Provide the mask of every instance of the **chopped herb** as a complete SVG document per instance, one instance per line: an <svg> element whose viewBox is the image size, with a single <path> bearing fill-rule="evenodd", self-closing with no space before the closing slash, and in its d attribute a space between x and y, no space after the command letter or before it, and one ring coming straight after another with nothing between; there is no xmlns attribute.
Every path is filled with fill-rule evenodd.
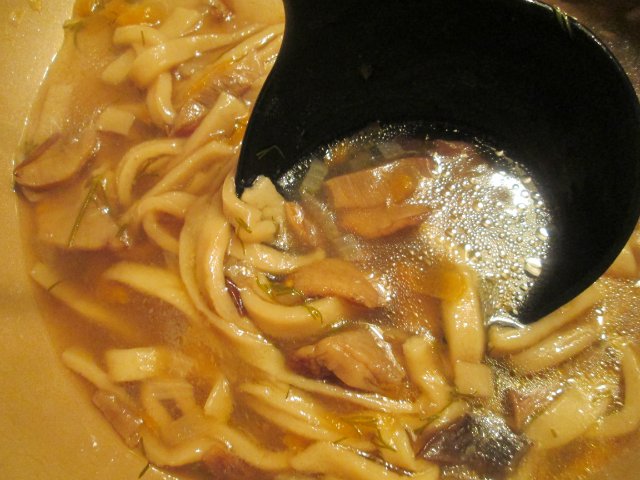
<svg viewBox="0 0 640 480"><path fill-rule="evenodd" d="M303 306L315 320L319 321L322 325L324 323L322 313L316 308L311 305L307 304L303 305Z"/></svg>
<svg viewBox="0 0 640 480"><path fill-rule="evenodd" d="M154 173L148 173L146 172L151 165L155 162L156 158L152 158L147 160L136 174L135 178L134 179L134 183L137 183L142 177L149 176L153 177L154 176L158 176L158 174Z"/></svg>
<svg viewBox="0 0 640 480"><path fill-rule="evenodd" d="M51 292L53 289L64 281L64 279L60 279L55 282L47 288L47 292Z"/></svg>
<svg viewBox="0 0 640 480"><path fill-rule="evenodd" d="M304 294L300 291L294 288L284 284L272 283L272 292L274 296L279 297L279 296L294 295L300 297L304 297Z"/></svg>
<svg viewBox="0 0 640 480"><path fill-rule="evenodd" d="M253 233L251 228L249 226L245 221L238 217L236 218L236 222L237 222L239 227L246 231L246 232L250 234Z"/></svg>
<svg viewBox="0 0 640 480"><path fill-rule="evenodd" d="M382 436L381 432L378 427L376 430L376 435L374 439L372 441L373 444L380 449L386 449L397 453L397 449L395 448L387 442L386 442Z"/></svg>
<svg viewBox="0 0 640 480"><path fill-rule="evenodd" d="M262 283L260 280L260 278L256 278L256 283L258 286L264 293L270 297L272 297L271 282L267 279L266 278L266 282Z"/></svg>
<svg viewBox="0 0 640 480"><path fill-rule="evenodd" d="M460 399L463 395L457 388L453 388L451 392L450 401L451 402L456 401L454 400Z"/></svg>
<svg viewBox="0 0 640 480"><path fill-rule="evenodd" d="M272 282L267 278L265 278L265 283L261 282L259 278L256 278L256 282L260 289L267 295L272 299L277 301L277 297L288 295L294 295L304 297L303 293L296 289L283 284L276 283Z"/></svg>
<svg viewBox="0 0 640 480"><path fill-rule="evenodd" d="M261 160L267 155L272 152L276 152L281 156L279 157L285 158L285 156L281 149L276 145L273 145L260 151L256 153L257 159Z"/></svg>
<svg viewBox="0 0 640 480"><path fill-rule="evenodd" d="M435 421L440 417L440 414L435 414L430 416L425 419L425 423L422 425L413 430L413 434L417 436L421 435L423 433L427 426L428 426Z"/></svg>
<svg viewBox="0 0 640 480"><path fill-rule="evenodd" d="M342 437L332 442L334 445L338 445L342 442L348 439L348 437Z"/></svg>
<svg viewBox="0 0 640 480"><path fill-rule="evenodd" d="M91 182L88 192L80 207L68 239L67 245L69 248L73 246L75 238L87 209L92 202L95 202L98 190L101 185L101 177L94 177Z"/></svg>
<svg viewBox="0 0 640 480"><path fill-rule="evenodd" d="M142 478L146 473L149 469L151 465L150 462L147 462L147 463L143 469L140 472L138 476L138 479Z"/></svg>
<svg viewBox="0 0 640 480"><path fill-rule="evenodd" d="M77 19L75 20L68 20L64 22L63 27L64 30L73 33L73 41L75 46L77 47L77 35L86 25L85 21L81 19Z"/></svg>
<svg viewBox="0 0 640 480"><path fill-rule="evenodd" d="M420 420L422 420L426 422L426 424L432 423L433 422L439 418L440 418L442 410L441 411L441 412L427 416L426 418L420 418ZM448 407L444 407L443 410L447 408Z"/></svg>
<svg viewBox="0 0 640 480"><path fill-rule="evenodd" d="M292 391L290 385L289 387L286 394L285 399L286 400L288 400L290 398L291 392Z"/></svg>
<svg viewBox="0 0 640 480"><path fill-rule="evenodd" d="M354 425L366 425L375 427L377 424L377 420L374 416L366 415L352 415L354 416L345 417L343 420L348 423Z"/></svg>
<svg viewBox="0 0 640 480"><path fill-rule="evenodd" d="M550 430L551 433L554 438L558 438L558 434L556 430L552 428Z"/></svg>
<svg viewBox="0 0 640 480"><path fill-rule="evenodd" d="M140 31L141 37L141 42L143 46L146 46L146 42L144 32L143 30Z"/></svg>
<svg viewBox="0 0 640 480"><path fill-rule="evenodd" d="M557 20L562 28L572 37L573 33L569 15L558 7L554 5L553 9Z"/></svg>

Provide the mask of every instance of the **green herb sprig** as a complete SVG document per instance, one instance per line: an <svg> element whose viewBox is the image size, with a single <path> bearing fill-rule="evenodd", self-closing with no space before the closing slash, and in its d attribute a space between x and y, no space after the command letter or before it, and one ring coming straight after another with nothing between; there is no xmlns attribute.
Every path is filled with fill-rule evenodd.
<svg viewBox="0 0 640 480"><path fill-rule="evenodd" d="M147 462L147 463L143 469L142 469L138 475L138 479L141 479L147 472L150 468L151 466L150 462Z"/></svg>
<svg viewBox="0 0 640 480"><path fill-rule="evenodd" d="M294 295L299 297L304 298L304 294L298 290L292 287L283 284L272 282L266 277L264 282L260 282L260 278L256 278L256 282L259 288L268 296L273 300L277 301L278 297L289 295Z"/></svg>
<svg viewBox="0 0 640 480"><path fill-rule="evenodd" d="M559 23L563 30L564 30L570 35L568 36L573 36L573 31L571 23L570 18L566 12L565 12L557 6L554 6L553 8L556 19Z"/></svg>
<svg viewBox="0 0 640 480"><path fill-rule="evenodd" d="M271 146L266 148L256 153L257 159L261 160L266 156L272 152L276 152L280 157L285 158L285 156L282 150L277 145L273 145Z"/></svg>
<svg viewBox="0 0 640 480"><path fill-rule="evenodd" d="M117 225L118 220L110 203L104 186L106 179L101 176L95 176L90 179L89 188L85 197L81 204L78 212L73 224L67 243L67 247L70 248L74 245L75 239L84 218L90 205L93 203L101 210L112 218ZM126 225L120 225L116 236L120 240L127 245L131 242L128 235L128 226Z"/></svg>
<svg viewBox="0 0 640 480"><path fill-rule="evenodd" d="M238 217L237 216L236 221L237 223L240 228L250 234L254 233L253 232L252 230L246 222L242 219Z"/></svg>
<svg viewBox="0 0 640 480"><path fill-rule="evenodd" d="M391 445L391 444L386 441L385 441L379 428L376 428L375 432L375 436L373 440L372 441L373 444L380 449L384 449L389 450L393 452L397 452L397 449Z"/></svg>
<svg viewBox="0 0 640 480"><path fill-rule="evenodd" d="M293 287L288 286L284 284L272 282L267 277L263 283L260 278L256 278L256 283L263 292L274 301L278 302L279 297L286 296L296 296L302 299L305 297L303 293ZM306 309L313 319L317 320L320 324L324 324L323 316L321 311L308 303L303 303L302 307Z"/></svg>
<svg viewBox="0 0 640 480"><path fill-rule="evenodd" d="M384 439L379 425L380 420L374 416L364 415L353 415L342 419L347 423L353 426L361 436L364 431L373 431L374 435L372 442L377 448L389 450L397 453L397 449Z"/></svg>
<svg viewBox="0 0 640 480"><path fill-rule="evenodd" d="M320 324L324 324L324 322L322 314L317 308L309 304L304 304L303 307L308 311L312 318L320 322Z"/></svg>
<svg viewBox="0 0 640 480"><path fill-rule="evenodd" d="M97 201L98 190L102 185L101 183L103 179L100 177L93 177L90 183L89 189L81 205L72 227L67 243L68 248L71 248L74 244L75 238L83 219L90 204Z"/></svg>

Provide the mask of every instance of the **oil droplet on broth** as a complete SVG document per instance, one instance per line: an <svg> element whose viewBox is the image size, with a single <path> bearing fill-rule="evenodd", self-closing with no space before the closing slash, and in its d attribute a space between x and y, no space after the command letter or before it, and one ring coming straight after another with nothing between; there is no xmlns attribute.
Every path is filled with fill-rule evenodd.
<svg viewBox="0 0 640 480"><path fill-rule="evenodd" d="M443 231L453 247L461 247L464 259L478 274L482 280L483 298L487 315L500 311L516 314L533 283L530 279L537 277L542 271L542 259L548 251L548 223L550 217L532 179L514 162L503 153L489 152L487 156L493 159L482 164L482 169L472 165L473 159L461 157L440 157L441 169L448 171L448 175L435 178L433 183L423 193L422 199L432 205L433 213L426 221L432 236ZM471 191L457 186L470 182L476 186ZM443 191L451 192L451 196L445 199L438 194ZM430 238L422 236L426 245ZM479 145L479 149L486 151L485 147Z"/></svg>
<svg viewBox="0 0 640 480"><path fill-rule="evenodd" d="M344 144L349 146L354 165L349 165L349 160L335 169L330 169L329 177L390 162L403 157L430 156L434 162L431 179L420 183L407 202L429 205L431 213L420 227L404 235L395 235L391 238L362 243L364 247L358 261L386 278L394 278L395 265L402 263L434 265L446 261L466 264L476 272L481 282L481 292L487 318L497 313L517 314L519 308L543 267L542 260L548 252L549 234L549 213L531 177L504 152L494 150L475 142L477 154L434 150L431 138L438 139L437 134L430 133L424 138L424 127L410 124L368 129L338 143L344 151ZM313 155L307 160L332 158L330 146ZM404 152L396 147L411 138L411 151ZM388 314L388 321L395 323L393 316L401 312L390 310ZM394 157L389 158L379 153L394 151ZM421 147L416 148L416 138L424 139ZM402 286L395 286L396 291L402 291ZM326 202L321 193L320 200Z"/></svg>

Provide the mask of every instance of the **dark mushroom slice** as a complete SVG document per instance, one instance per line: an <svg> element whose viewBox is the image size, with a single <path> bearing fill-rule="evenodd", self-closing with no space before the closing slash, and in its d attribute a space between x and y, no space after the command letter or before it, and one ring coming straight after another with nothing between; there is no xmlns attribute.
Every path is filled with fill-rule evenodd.
<svg viewBox="0 0 640 480"><path fill-rule="evenodd" d="M554 392L549 388L539 387L525 393L511 389L507 389L505 396L505 404L506 410L509 415L509 425L517 432L522 432L528 422L546 406L554 399Z"/></svg>
<svg viewBox="0 0 640 480"><path fill-rule="evenodd" d="M37 147L33 154L15 168L14 175L16 183L22 186L35 190L45 190L61 184L75 177L91 158L95 156L99 148L98 134L94 126L85 128L77 137L63 137L57 134L44 142L41 147Z"/></svg>
<svg viewBox="0 0 640 480"><path fill-rule="evenodd" d="M484 475L497 479L505 478L513 469L530 446L529 440L523 435L519 435L512 431L503 419L487 411L479 413L467 414L458 421L437 432L429 438L418 454L427 460L446 465L464 465L479 475Z"/></svg>

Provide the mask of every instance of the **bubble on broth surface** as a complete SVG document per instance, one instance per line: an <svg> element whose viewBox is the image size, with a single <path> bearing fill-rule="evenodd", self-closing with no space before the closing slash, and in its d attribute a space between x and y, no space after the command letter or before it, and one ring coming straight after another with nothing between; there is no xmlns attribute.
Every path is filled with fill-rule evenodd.
<svg viewBox="0 0 640 480"><path fill-rule="evenodd" d="M445 258L455 262L463 262L475 270L481 280L485 312L489 318L499 312L516 316L529 290L544 267L544 260L548 252L550 214L532 178L503 151L493 149L474 141L478 154L466 152L453 153L432 148L438 133L424 133L424 127L407 124L381 127L374 126L317 152L301 164L306 165L314 159L322 159L330 165L329 177L380 165L399 158L414 156L430 156L434 163L431 178L422 179L407 202L428 205L432 211L415 234L395 235L389 240L370 242L360 260L389 276L399 262L433 264ZM304 169L298 167L281 177L280 186L294 195Z"/></svg>

